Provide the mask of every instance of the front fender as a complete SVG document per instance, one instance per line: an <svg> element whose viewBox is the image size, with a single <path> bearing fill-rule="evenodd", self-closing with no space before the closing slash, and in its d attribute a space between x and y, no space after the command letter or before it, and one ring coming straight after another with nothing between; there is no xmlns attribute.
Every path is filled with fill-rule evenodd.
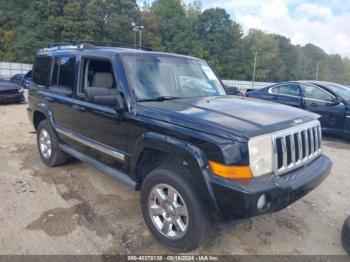
<svg viewBox="0 0 350 262"><path fill-rule="evenodd" d="M146 132L137 141L130 160L130 173L134 180L138 182L140 187L141 178L137 177L137 166L142 156L143 152L148 149L153 149L179 157L186 160L190 172L195 180L196 185L199 185L196 188L200 198L209 206L215 211L216 215L221 217L221 213L216 201L210 178L210 171L207 158L202 150L195 146L185 141L172 137L153 132Z"/></svg>

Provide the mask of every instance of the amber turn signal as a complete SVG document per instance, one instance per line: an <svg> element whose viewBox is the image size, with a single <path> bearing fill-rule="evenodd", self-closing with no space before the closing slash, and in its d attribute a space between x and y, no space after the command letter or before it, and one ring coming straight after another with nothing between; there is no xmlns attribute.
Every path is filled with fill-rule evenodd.
<svg viewBox="0 0 350 262"><path fill-rule="evenodd" d="M218 176L229 179L248 179L253 178L253 175L249 166L227 166L216 162L210 161L209 160L209 165L213 173Z"/></svg>

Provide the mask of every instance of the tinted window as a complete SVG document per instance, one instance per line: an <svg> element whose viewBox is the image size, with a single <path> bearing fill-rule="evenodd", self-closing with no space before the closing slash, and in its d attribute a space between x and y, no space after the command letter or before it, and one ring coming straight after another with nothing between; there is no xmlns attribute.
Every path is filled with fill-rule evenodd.
<svg viewBox="0 0 350 262"><path fill-rule="evenodd" d="M279 87L279 94L282 95L283 95L300 96L300 90L298 86L293 84L294 85L283 85Z"/></svg>
<svg viewBox="0 0 350 262"><path fill-rule="evenodd" d="M33 82L39 85L48 86L49 84L50 75L51 67L51 58L48 56L39 56L41 57L36 57L35 64L34 62L33 78Z"/></svg>
<svg viewBox="0 0 350 262"><path fill-rule="evenodd" d="M59 57L55 57L54 60L53 70L52 75L52 81L51 85L53 86L57 86L58 73L59 67L60 59Z"/></svg>
<svg viewBox="0 0 350 262"><path fill-rule="evenodd" d="M56 57L55 60L52 75L52 86L56 86L59 88L65 89L71 92L74 86L75 72L75 70L74 72L75 66L75 57L69 56L65 57Z"/></svg>
<svg viewBox="0 0 350 262"><path fill-rule="evenodd" d="M333 99L331 95L322 89L318 87L312 85L306 84L301 84L303 92L305 98L315 99L325 101L333 101Z"/></svg>

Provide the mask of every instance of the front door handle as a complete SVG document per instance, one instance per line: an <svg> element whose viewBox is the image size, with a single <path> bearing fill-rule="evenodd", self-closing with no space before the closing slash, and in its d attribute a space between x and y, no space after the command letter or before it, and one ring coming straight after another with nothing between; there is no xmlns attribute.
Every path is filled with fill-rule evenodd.
<svg viewBox="0 0 350 262"><path fill-rule="evenodd" d="M316 107L318 106L317 103L312 103L311 106Z"/></svg>
<svg viewBox="0 0 350 262"><path fill-rule="evenodd" d="M73 108L77 110L84 111L85 111L85 107L77 105L72 105Z"/></svg>

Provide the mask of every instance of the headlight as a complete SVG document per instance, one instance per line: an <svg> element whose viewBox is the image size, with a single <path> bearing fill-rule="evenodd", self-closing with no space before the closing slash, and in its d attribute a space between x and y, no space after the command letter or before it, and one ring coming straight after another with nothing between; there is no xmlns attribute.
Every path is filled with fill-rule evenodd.
<svg viewBox="0 0 350 262"><path fill-rule="evenodd" d="M250 167L254 176L254 177L258 177L273 172L273 152L272 137L268 135L256 137L250 139L248 144L249 148Z"/></svg>
<svg viewBox="0 0 350 262"><path fill-rule="evenodd" d="M18 91L18 93L24 93L24 89L21 87Z"/></svg>

